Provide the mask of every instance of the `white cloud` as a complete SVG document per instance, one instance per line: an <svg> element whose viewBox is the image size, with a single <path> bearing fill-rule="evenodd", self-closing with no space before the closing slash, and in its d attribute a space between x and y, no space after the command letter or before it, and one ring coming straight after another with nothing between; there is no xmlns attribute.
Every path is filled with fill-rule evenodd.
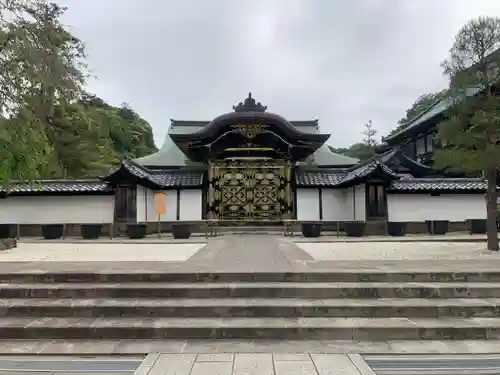
<svg viewBox="0 0 500 375"><path fill-rule="evenodd" d="M441 73L440 63L446 56L456 32L468 19L482 15L500 16L500 0L364 0L336 1L314 0L256 0L252 1L216 0L207 1L191 0L129 0L113 1L91 0L66 0L69 8L66 20L76 35L88 43L89 62L100 81L90 83L90 88L111 103L129 102L153 126L157 143L162 143L171 117L177 119L208 120L228 110L250 92L272 110L291 120L319 118L322 130L334 134L329 142L340 147L360 140L364 123L371 117L381 136L391 130L416 98L426 92L438 90L447 83Z"/></svg>

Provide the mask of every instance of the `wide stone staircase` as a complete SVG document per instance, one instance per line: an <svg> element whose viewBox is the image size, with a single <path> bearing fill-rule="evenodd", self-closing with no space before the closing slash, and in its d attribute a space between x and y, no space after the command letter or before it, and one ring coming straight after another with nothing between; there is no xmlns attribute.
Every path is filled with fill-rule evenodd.
<svg viewBox="0 0 500 375"><path fill-rule="evenodd" d="M497 339L500 331L500 272L470 273L416 273L339 272L335 273L226 273L222 274L196 273L48 274L0 274L0 330L2 339L87 339L242 338L349 340L396 340Z"/></svg>

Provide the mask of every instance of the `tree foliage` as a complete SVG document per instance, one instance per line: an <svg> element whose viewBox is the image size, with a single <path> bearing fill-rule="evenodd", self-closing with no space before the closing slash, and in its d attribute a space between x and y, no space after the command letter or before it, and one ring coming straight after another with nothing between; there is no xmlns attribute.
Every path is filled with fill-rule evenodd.
<svg viewBox="0 0 500 375"><path fill-rule="evenodd" d="M487 201L488 231L488 248L496 251L499 247L496 226L496 208L497 202L496 179L500 158L500 97L497 92L500 79L500 19L487 17L473 20L463 26L457 35L448 59L443 64L444 72L450 77L450 85L447 95L451 107L446 120L438 126L438 139L443 147L435 151L435 160L437 168L474 172L481 171L488 181Z"/></svg>
<svg viewBox="0 0 500 375"><path fill-rule="evenodd" d="M129 106L113 107L96 97L83 92L86 81L85 45L68 31L60 21L65 9L53 2L42 0L0 0L0 161L0 181L3 185L13 179L31 180L49 177L78 177L95 175L103 172L122 157L138 157L155 151L151 128L147 122L139 117Z"/></svg>
<svg viewBox="0 0 500 375"><path fill-rule="evenodd" d="M373 154L371 150L367 148L365 143L356 143L347 148L336 148L329 146L330 150L335 153L355 158L359 159L362 161L370 158Z"/></svg>
<svg viewBox="0 0 500 375"><path fill-rule="evenodd" d="M398 126L388 134L391 135L396 133L406 128L416 117L420 115L424 112L437 101L443 96L444 92L440 91L442 92L428 93L422 95L414 102L410 108L406 110L405 116L398 121Z"/></svg>
<svg viewBox="0 0 500 375"><path fill-rule="evenodd" d="M360 161L367 160L375 154L375 149L378 143L375 138L377 131L373 125L372 120L369 120L365 125L363 132L363 142L359 142L354 144L347 148L336 148L329 146L330 151L339 154L359 159Z"/></svg>

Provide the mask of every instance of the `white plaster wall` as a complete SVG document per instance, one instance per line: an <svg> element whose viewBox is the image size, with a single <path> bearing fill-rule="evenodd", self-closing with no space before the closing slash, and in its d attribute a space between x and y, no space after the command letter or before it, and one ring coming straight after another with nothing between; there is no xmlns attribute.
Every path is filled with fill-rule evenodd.
<svg viewBox="0 0 500 375"><path fill-rule="evenodd" d="M366 218L365 185L358 186L342 189L322 188L322 212L324 221L364 221ZM319 197L319 189L315 188L297 189L297 220L320 220Z"/></svg>
<svg viewBox="0 0 500 375"><path fill-rule="evenodd" d="M345 189L346 191L346 221L366 221L366 201L365 184L359 185Z"/></svg>
<svg viewBox="0 0 500 375"><path fill-rule="evenodd" d="M486 206L484 194L464 194L462 195L454 194L435 196L419 194L387 194L387 200L389 221L402 222L419 222L429 220L439 220L462 221L469 219L486 219Z"/></svg>
<svg viewBox="0 0 500 375"><path fill-rule="evenodd" d="M202 219L202 191L199 189L194 190L191 189L187 190L180 190L180 211L179 216L181 221L194 221Z"/></svg>
<svg viewBox="0 0 500 375"><path fill-rule="evenodd" d="M180 199L179 216L180 220L193 221L202 219L202 191L198 189L196 190L187 189L180 191ZM154 197L155 191L141 186L137 186L137 222L158 222L158 217L155 212ZM160 216L160 221L177 221L177 190L164 190L167 208L165 213Z"/></svg>
<svg viewBox="0 0 500 375"><path fill-rule="evenodd" d="M0 199L0 223L13 224L98 224L112 223L114 218L114 195L80 195L78 196L12 196L4 199Z"/></svg>
<svg viewBox="0 0 500 375"><path fill-rule="evenodd" d="M139 223L144 222L146 222L147 210L147 199L146 197L147 193L147 189L141 186L137 185L136 188L136 210L137 220Z"/></svg>
<svg viewBox="0 0 500 375"><path fill-rule="evenodd" d="M350 220L349 210L346 209L347 197L347 191L344 189L339 189L324 188L322 191L322 203L323 221L343 221Z"/></svg>
<svg viewBox="0 0 500 375"><path fill-rule="evenodd" d="M154 195L156 191L137 185L137 197L136 201L137 207L137 222L158 222L158 216L155 212ZM175 221L177 216L177 194L175 190L166 190L161 192L165 193L166 205L166 212L160 216L160 221Z"/></svg>
<svg viewBox="0 0 500 375"><path fill-rule="evenodd" d="M303 189L299 188L296 193L297 197L297 220L306 221L320 221L319 210L319 189L315 188L311 188Z"/></svg>

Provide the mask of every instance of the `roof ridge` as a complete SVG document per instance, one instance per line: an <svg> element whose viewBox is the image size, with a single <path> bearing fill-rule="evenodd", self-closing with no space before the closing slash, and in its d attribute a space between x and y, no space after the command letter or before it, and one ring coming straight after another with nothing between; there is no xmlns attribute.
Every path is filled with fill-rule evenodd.
<svg viewBox="0 0 500 375"><path fill-rule="evenodd" d="M98 178L86 179L76 178L78 179L61 179L57 178L59 179L43 179L28 181L30 180L12 180L11 183L18 184L24 184L45 183L87 183L96 182L104 183L103 181Z"/></svg>

